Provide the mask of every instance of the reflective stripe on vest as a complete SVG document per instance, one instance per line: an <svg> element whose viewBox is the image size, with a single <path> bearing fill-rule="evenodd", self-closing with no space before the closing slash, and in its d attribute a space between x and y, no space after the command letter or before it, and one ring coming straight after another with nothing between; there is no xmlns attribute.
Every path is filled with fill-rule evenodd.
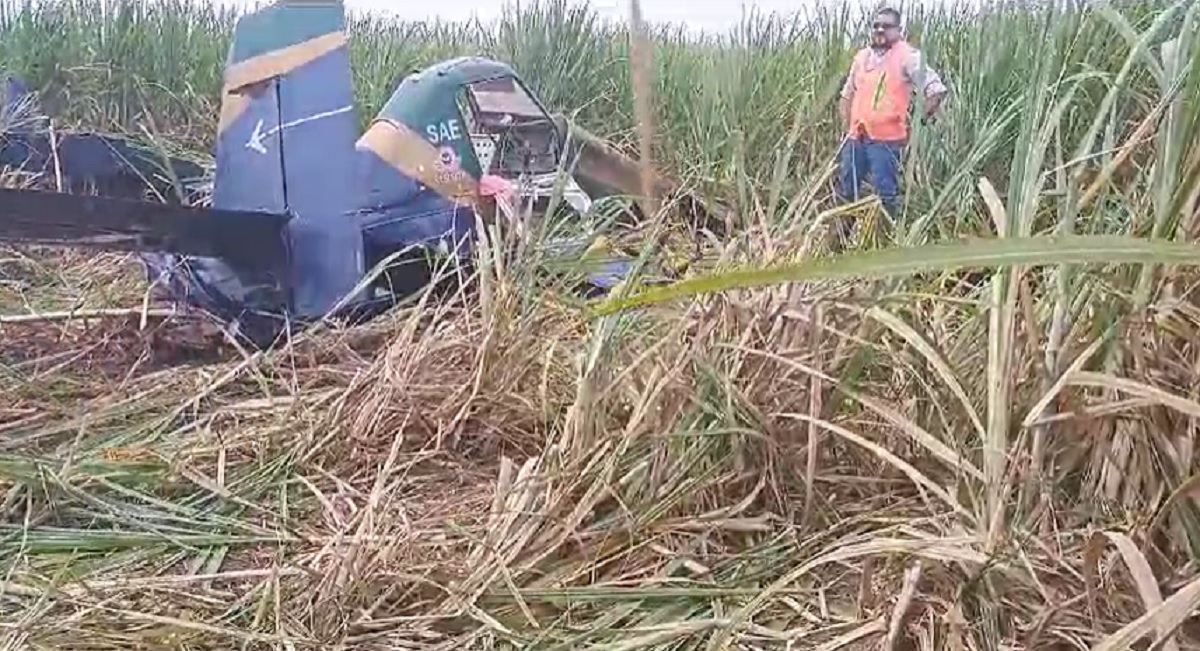
<svg viewBox="0 0 1200 651"><path fill-rule="evenodd" d="M904 70L906 60L910 53L910 46L903 40L893 45L879 60L872 62L870 47L863 49L855 56L852 72L854 76L854 93L851 104L850 117L851 124L850 137L856 138L863 133L870 139L884 141L905 140L908 134L908 116L912 91Z"/></svg>

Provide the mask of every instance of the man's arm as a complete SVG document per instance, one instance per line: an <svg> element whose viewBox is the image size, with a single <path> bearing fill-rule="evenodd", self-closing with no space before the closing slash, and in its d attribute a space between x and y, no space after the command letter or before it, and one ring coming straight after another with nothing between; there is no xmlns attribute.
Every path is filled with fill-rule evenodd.
<svg viewBox="0 0 1200 651"><path fill-rule="evenodd" d="M844 129L848 131L851 126L851 118L850 114L852 97L855 90L853 68L847 74L842 87L839 102L839 113L842 120Z"/></svg>
<svg viewBox="0 0 1200 651"><path fill-rule="evenodd" d="M913 49L905 67L905 71L914 87L920 90L924 96L925 102L924 117L929 118L935 116L948 92L948 88L944 84L936 71L924 64L922 53L918 50Z"/></svg>

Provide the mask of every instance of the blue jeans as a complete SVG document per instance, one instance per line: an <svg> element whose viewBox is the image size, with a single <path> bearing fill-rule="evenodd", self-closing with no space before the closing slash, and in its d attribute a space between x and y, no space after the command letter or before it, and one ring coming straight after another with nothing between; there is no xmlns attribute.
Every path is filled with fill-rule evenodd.
<svg viewBox="0 0 1200 651"><path fill-rule="evenodd" d="M848 139L841 151L836 192L839 202L844 203L860 199L861 185L869 173L872 186L888 214L894 220L898 215L898 203L902 155L906 144L901 141L877 141L865 138L859 139Z"/></svg>

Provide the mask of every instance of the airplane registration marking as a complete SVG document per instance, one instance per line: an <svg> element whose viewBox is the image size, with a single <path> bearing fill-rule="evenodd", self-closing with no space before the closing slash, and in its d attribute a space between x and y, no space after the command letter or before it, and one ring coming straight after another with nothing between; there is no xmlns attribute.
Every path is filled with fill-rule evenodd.
<svg viewBox="0 0 1200 651"><path fill-rule="evenodd" d="M449 141L456 141L462 138L462 133L459 121L458 119L451 119L434 124L426 125L426 133L430 142L436 145Z"/></svg>

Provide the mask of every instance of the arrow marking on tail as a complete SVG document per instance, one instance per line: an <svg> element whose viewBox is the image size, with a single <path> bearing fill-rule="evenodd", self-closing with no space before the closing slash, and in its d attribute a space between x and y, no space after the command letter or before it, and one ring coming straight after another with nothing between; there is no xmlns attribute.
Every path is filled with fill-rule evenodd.
<svg viewBox="0 0 1200 651"><path fill-rule="evenodd" d="M268 153L263 141L267 137L285 129L348 112L353 110L353 106L349 105L344 107L319 113L281 124L264 131L264 122L261 118L257 123L245 146L262 154Z"/></svg>

